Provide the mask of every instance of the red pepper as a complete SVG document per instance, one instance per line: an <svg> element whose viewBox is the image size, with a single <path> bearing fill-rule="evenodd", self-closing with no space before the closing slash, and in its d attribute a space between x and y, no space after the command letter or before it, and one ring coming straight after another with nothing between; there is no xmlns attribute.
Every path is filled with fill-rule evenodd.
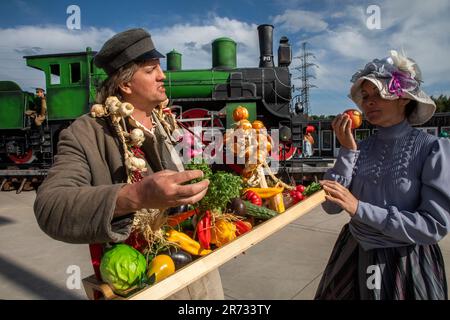
<svg viewBox="0 0 450 320"><path fill-rule="evenodd" d="M252 203L258 206L262 206L262 198L257 194L253 191L249 190L251 191L247 191L245 194L246 199Z"/></svg>
<svg viewBox="0 0 450 320"><path fill-rule="evenodd" d="M181 223L186 220L190 217L197 213L197 209L194 209L187 211L168 218L168 225L173 227Z"/></svg>
<svg viewBox="0 0 450 320"><path fill-rule="evenodd" d="M238 235L238 236L251 230L252 228L251 224L249 222L245 222L240 220L236 220L238 221L235 221L236 229L236 235Z"/></svg>
<svg viewBox="0 0 450 320"><path fill-rule="evenodd" d="M204 215L197 225L197 231L199 242L202 248L205 249L210 249L211 233L211 214L209 210L206 210L205 214Z"/></svg>

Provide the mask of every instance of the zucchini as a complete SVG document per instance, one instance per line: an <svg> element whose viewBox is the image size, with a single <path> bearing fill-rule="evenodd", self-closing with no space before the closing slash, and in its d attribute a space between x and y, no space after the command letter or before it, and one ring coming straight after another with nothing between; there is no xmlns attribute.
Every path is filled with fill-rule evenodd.
<svg viewBox="0 0 450 320"><path fill-rule="evenodd" d="M262 206L258 206L251 203L251 202L243 200L244 204L246 208L246 214L254 217L258 219L262 219L267 220L279 214L275 211Z"/></svg>

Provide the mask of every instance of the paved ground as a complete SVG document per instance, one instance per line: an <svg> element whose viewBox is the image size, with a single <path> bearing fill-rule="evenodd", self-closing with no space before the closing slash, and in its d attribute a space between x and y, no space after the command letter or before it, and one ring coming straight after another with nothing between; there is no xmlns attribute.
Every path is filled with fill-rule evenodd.
<svg viewBox="0 0 450 320"><path fill-rule="evenodd" d="M220 269L225 293L227 299L312 299L335 241L341 228L349 220L346 214L331 216L324 213L320 206L241 255L223 265ZM51 239L40 230L35 220L32 208L35 196L34 192L25 192L19 195L12 192L0 192L0 299L87 299L83 289L68 289L66 283L73 266L79 266L82 278L93 274L87 245L67 244ZM450 238L448 237L440 243L446 262L448 276L450 272Z"/></svg>

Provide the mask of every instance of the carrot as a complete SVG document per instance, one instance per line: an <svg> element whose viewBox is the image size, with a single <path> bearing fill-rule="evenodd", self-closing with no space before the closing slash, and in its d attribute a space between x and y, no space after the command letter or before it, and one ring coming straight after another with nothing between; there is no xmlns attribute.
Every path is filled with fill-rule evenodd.
<svg viewBox="0 0 450 320"><path fill-rule="evenodd" d="M173 227L179 224L187 219L197 213L197 209L193 209L188 211L169 217L167 221L169 226Z"/></svg>

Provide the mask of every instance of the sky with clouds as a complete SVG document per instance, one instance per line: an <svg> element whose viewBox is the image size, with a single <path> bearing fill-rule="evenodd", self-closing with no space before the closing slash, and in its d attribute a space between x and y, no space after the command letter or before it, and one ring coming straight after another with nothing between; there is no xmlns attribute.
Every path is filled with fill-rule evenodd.
<svg viewBox="0 0 450 320"><path fill-rule="evenodd" d="M414 58L422 69L424 81L423 89L431 95L450 94L450 0L411 1L407 0L356 1L308 0L212 0L206 1L194 0L150 1L146 0L110 1L60 0L12 0L2 1L0 13L0 80L15 80L25 91L44 84L43 73L25 66L24 55L83 51L88 45L97 51L107 39L117 32L134 27L143 27L150 32L159 51L166 53L173 49L183 53L183 69L211 68L211 42L217 37L228 36L238 43L238 67L254 67L258 65L259 55L257 25L266 23L274 25L274 54L276 55L279 38L287 35L293 48L294 57L300 54L301 44L306 41L308 50L316 57L310 61L319 66L309 69L313 76L312 83L318 87L310 90L311 109L313 114L335 114L354 105L347 97L351 75L372 59L386 57L390 49L404 50L408 56ZM66 11L70 5L78 5L81 11L81 30L69 30L66 25L69 15ZM374 11L366 12L370 5L377 5L380 13L379 29L369 28ZM295 67L301 62L295 58L290 68L294 78L299 75ZM293 84L300 87L300 82L296 79Z"/></svg>

